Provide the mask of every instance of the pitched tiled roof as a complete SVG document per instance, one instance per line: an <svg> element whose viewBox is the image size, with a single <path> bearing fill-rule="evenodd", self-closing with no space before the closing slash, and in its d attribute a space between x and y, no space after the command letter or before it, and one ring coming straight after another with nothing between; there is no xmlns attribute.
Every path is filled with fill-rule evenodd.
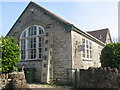
<svg viewBox="0 0 120 90"><path fill-rule="evenodd" d="M106 41L107 32L109 32L109 29L108 28L99 30L92 31L88 31L86 32L98 39L104 43L106 42Z"/></svg>

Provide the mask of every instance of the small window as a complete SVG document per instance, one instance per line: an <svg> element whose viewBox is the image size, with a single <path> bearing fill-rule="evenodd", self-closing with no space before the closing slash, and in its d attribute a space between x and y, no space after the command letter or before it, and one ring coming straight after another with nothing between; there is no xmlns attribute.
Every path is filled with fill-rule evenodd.
<svg viewBox="0 0 120 90"><path fill-rule="evenodd" d="M47 48L45 48L45 51L47 51Z"/></svg>
<svg viewBox="0 0 120 90"><path fill-rule="evenodd" d="M46 38L48 35L48 33L46 33Z"/></svg>
<svg viewBox="0 0 120 90"><path fill-rule="evenodd" d="M47 56L45 54L44 59L45 60L47 60Z"/></svg>
<svg viewBox="0 0 120 90"><path fill-rule="evenodd" d="M44 67L46 67L46 64L44 64Z"/></svg>
<svg viewBox="0 0 120 90"><path fill-rule="evenodd" d="M48 40L47 41L46 39L45 44L48 44Z"/></svg>

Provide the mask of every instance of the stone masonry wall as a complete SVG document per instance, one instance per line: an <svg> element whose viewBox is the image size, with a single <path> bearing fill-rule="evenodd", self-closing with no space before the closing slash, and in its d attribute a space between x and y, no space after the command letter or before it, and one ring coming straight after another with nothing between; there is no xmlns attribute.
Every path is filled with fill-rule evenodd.
<svg viewBox="0 0 120 90"><path fill-rule="evenodd" d="M48 36L47 37L45 33L45 35L44 42L48 41L48 43L44 45L43 50L42 48L43 52L42 54L43 58L42 62L39 62L39 60L35 61L34 60L32 61L27 60L23 61L20 63L21 65L27 61L28 69L33 64L36 69L39 69L39 71L37 71L35 75L36 75L37 81L41 81L43 83L47 83L52 82L52 81L57 79L58 80L64 80L65 76L65 73L64 75L62 74L67 72L67 68L71 68L71 60L72 62L71 55L71 39L71 35L69 31L65 30L63 26L55 20L46 15L47 14L41 11L37 8L33 6L29 6L26 11L20 18L18 22L16 24L12 29L12 33L11 31L8 36L13 36L18 42L19 43L20 36L23 31L29 26L35 25L39 25L44 28L46 34L47 32L48 34ZM47 51L45 51L45 48L47 48ZM30 10L33 9L33 12ZM46 60L43 59L46 57Z"/></svg>
<svg viewBox="0 0 120 90"><path fill-rule="evenodd" d="M79 51L79 46L82 45L82 38L86 38L86 37L77 32L73 31L71 31L72 45L72 68L77 69L88 69L90 67L100 67L100 58L99 60L100 53L103 47L103 46L100 45L92 40L91 39L92 49L92 57L90 61L88 58L83 58L83 51ZM87 39L89 40L88 37Z"/></svg>
<svg viewBox="0 0 120 90"><path fill-rule="evenodd" d="M35 69L34 76L34 81L37 82L41 82L41 78L42 68L42 61L38 60L36 61L21 61L18 68L21 69L22 69L22 65L23 66L26 68L24 69L33 68Z"/></svg>
<svg viewBox="0 0 120 90"><path fill-rule="evenodd" d="M79 80L78 87L81 88L119 88L120 86L117 84L119 83L118 80L118 75L119 73L117 69L115 68L104 67L106 68L99 67L101 68L90 68L87 70L80 70L79 76Z"/></svg>
<svg viewBox="0 0 120 90"><path fill-rule="evenodd" d="M57 22L54 26L53 33L53 49L52 47L53 51L52 60L50 61L53 61L53 81L59 83L64 83L66 82L67 74L67 69L71 69L72 67L72 55L71 57L72 53L72 49L71 38L71 34L68 30L64 29L64 27L58 23Z"/></svg>

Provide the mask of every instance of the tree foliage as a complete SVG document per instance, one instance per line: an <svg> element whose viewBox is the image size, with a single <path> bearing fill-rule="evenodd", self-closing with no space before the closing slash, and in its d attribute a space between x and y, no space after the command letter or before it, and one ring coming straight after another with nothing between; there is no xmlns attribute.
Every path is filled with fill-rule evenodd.
<svg viewBox="0 0 120 90"><path fill-rule="evenodd" d="M110 43L112 44L108 44L102 49L100 58L102 66L105 67L110 66L108 67L116 68L120 67L120 43Z"/></svg>
<svg viewBox="0 0 120 90"><path fill-rule="evenodd" d="M1 49L2 47L2 57L1 61L2 65L2 72L5 73L9 73L17 70L17 67L20 60L19 59L19 53L20 55L19 47L14 39L15 38L9 37L1 37L0 40L2 43L0 46Z"/></svg>

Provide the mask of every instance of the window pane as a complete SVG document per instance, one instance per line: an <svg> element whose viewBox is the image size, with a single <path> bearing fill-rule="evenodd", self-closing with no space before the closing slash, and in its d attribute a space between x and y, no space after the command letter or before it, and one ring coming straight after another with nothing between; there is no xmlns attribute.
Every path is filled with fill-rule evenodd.
<svg viewBox="0 0 120 90"><path fill-rule="evenodd" d="M30 28L28 28L28 36L32 35L30 33Z"/></svg>
<svg viewBox="0 0 120 90"><path fill-rule="evenodd" d="M92 58L92 51L90 49L90 58Z"/></svg>
<svg viewBox="0 0 120 90"><path fill-rule="evenodd" d="M89 50L87 50L87 58L89 58Z"/></svg>
<svg viewBox="0 0 120 90"><path fill-rule="evenodd" d="M43 52L42 51L42 48L39 48L39 53Z"/></svg>
<svg viewBox="0 0 120 90"><path fill-rule="evenodd" d="M34 31L34 35L36 35L36 26L32 27L35 29L33 29Z"/></svg>
<svg viewBox="0 0 120 90"><path fill-rule="evenodd" d="M82 38L82 43L85 47L85 40L86 39ZM83 50L83 56L85 59L85 50Z"/></svg>
<svg viewBox="0 0 120 90"><path fill-rule="evenodd" d="M86 40L86 48L88 48L88 40Z"/></svg>
<svg viewBox="0 0 120 90"><path fill-rule="evenodd" d="M41 58L41 54L39 54L39 58Z"/></svg>
<svg viewBox="0 0 120 90"><path fill-rule="evenodd" d="M85 43L85 39L82 38L82 43L84 44Z"/></svg>
<svg viewBox="0 0 120 90"><path fill-rule="evenodd" d="M43 30L40 26L39 29L39 34L43 34Z"/></svg>
<svg viewBox="0 0 120 90"><path fill-rule="evenodd" d="M28 35L31 36L36 35L37 28L36 27L36 26L31 26L33 27L28 28Z"/></svg>
<svg viewBox="0 0 120 90"><path fill-rule="evenodd" d="M28 47L29 51L29 53L28 51L29 55L29 57L28 55L29 59L35 59L36 57L36 38L30 38L32 39L28 39L28 42L31 44L28 44L29 49Z"/></svg>
<svg viewBox="0 0 120 90"><path fill-rule="evenodd" d="M21 59L25 59L25 55L26 45L25 47L26 44L25 39L23 40L21 40Z"/></svg>
<svg viewBox="0 0 120 90"><path fill-rule="evenodd" d="M41 43L39 43L39 47L41 47Z"/></svg>
<svg viewBox="0 0 120 90"><path fill-rule="evenodd" d="M25 38L26 36L26 32L25 30L22 34L22 38Z"/></svg>
<svg viewBox="0 0 120 90"><path fill-rule="evenodd" d="M39 37L39 42L41 42L41 37Z"/></svg>
<svg viewBox="0 0 120 90"><path fill-rule="evenodd" d="M85 59L85 50L83 50L83 56Z"/></svg>
<svg viewBox="0 0 120 90"><path fill-rule="evenodd" d="M89 42L90 48L90 50L92 46L91 45L91 41Z"/></svg>

